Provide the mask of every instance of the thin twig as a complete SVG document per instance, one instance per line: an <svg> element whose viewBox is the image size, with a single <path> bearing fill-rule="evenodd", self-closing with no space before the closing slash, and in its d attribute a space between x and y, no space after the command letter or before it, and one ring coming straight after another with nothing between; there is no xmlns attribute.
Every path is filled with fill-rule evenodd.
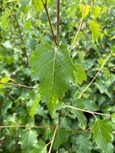
<svg viewBox="0 0 115 153"><path fill-rule="evenodd" d="M4 125L2 126L1 124L0 129L7 128L33 128L37 129L50 128L55 128L55 124L54 126L33 126L23 125L19 125L5 126Z"/></svg>
<svg viewBox="0 0 115 153"><path fill-rule="evenodd" d="M94 77L91 81L86 87L80 94L78 97L79 98L81 98L83 95L85 93L95 80L105 65L107 61L108 61L112 54L111 52L108 57L107 55L107 57L100 68L99 69L95 76Z"/></svg>
<svg viewBox="0 0 115 153"><path fill-rule="evenodd" d="M95 0L92 0L92 14L94 9L95 4Z"/></svg>
<svg viewBox="0 0 115 153"><path fill-rule="evenodd" d="M50 16L48 11L47 4L42 0L41 0L43 5L46 12L46 13L48 20L49 24L52 34L54 41L56 46L58 46L55 35L54 33L52 24Z"/></svg>
<svg viewBox="0 0 115 153"><path fill-rule="evenodd" d="M65 105L66 108L71 108L71 109L80 111L92 114L93 116L96 115L106 116L110 117L111 115L112 114L108 114L96 112L90 111L83 109L75 107L69 105Z"/></svg>
<svg viewBox="0 0 115 153"><path fill-rule="evenodd" d="M0 81L0 84L2 84L14 86L26 88L31 89L37 89L35 87L23 85L24 84L14 83L4 83Z"/></svg>
<svg viewBox="0 0 115 153"><path fill-rule="evenodd" d="M69 49L70 53L71 51L76 44L77 36L78 38L79 32L80 32L82 27L84 17L83 19L83 17L86 10L86 5L84 11L82 14L81 20L79 25L78 30L71 45Z"/></svg>
<svg viewBox="0 0 115 153"><path fill-rule="evenodd" d="M47 143L46 146L47 148L51 143L51 141Z"/></svg>
<svg viewBox="0 0 115 153"><path fill-rule="evenodd" d="M12 96L9 94L8 93L8 97L13 101L17 100Z"/></svg>
<svg viewBox="0 0 115 153"><path fill-rule="evenodd" d="M61 121L61 110L59 110L58 113L58 126L60 129Z"/></svg>
<svg viewBox="0 0 115 153"><path fill-rule="evenodd" d="M56 35L57 45L59 45L59 31L60 19L60 0L57 0L57 22L56 27L57 31Z"/></svg>
<svg viewBox="0 0 115 153"><path fill-rule="evenodd" d="M82 17L79 25L78 30L75 36L72 44L69 49L70 51L71 53L71 51L75 45L76 43L76 41L80 31L81 31L82 26L83 22L83 18Z"/></svg>
<svg viewBox="0 0 115 153"><path fill-rule="evenodd" d="M52 138L50 147L48 153L51 153L54 142L58 128L59 125L57 124Z"/></svg>

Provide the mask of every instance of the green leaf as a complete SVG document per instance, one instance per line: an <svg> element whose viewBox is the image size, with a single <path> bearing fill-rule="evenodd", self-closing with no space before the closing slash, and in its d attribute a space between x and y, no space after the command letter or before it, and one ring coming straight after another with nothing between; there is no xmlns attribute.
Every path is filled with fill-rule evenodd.
<svg viewBox="0 0 115 153"><path fill-rule="evenodd" d="M70 109L71 114L73 114L73 116L76 120L76 116L77 117L79 124L80 128L85 129L86 129L87 125L87 120L83 112L76 110ZM74 98L72 102L73 105L78 108L84 109L84 105L81 99L77 100L79 99Z"/></svg>
<svg viewBox="0 0 115 153"><path fill-rule="evenodd" d="M5 29L9 26L10 28L10 22L9 18L11 14L11 10L7 8L6 8L4 12L2 13L1 20L1 25L2 29L7 30Z"/></svg>
<svg viewBox="0 0 115 153"><path fill-rule="evenodd" d="M110 142L112 141L112 129L110 125L109 125L107 121L103 120L97 120L94 124L92 129L93 133L93 138L97 145L97 146L103 150L105 150Z"/></svg>
<svg viewBox="0 0 115 153"><path fill-rule="evenodd" d="M99 89L100 93L104 94L102 93L104 93L110 97L111 97L111 96L108 89L107 88L108 84L107 86L107 83L105 84L104 80L96 80L95 84L98 89Z"/></svg>
<svg viewBox="0 0 115 153"><path fill-rule="evenodd" d="M42 11L44 8L41 0L33 0L33 2L38 11Z"/></svg>
<svg viewBox="0 0 115 153"><path fill-rule="evenodd" d="M35 146L37 143L37 135L36 131L28 129L27 129L23 130L23 131L21 135L20 142L19 142L21 146L22 149L22 153L33 153L33 150Z"/></svg>
<svg viewBox="0 0 115 153"><path fill-rule="evenodd" d="M114 153L115 149L115 146L114 148L113 144L108 144L107 148L104 153Z"/></svg>
<svg viewBox="0 0 115 153"><path fill-rule="evenodd" d="M84 114L83 113L83 112L78 111L74 110L76 111L72 110L75 115L76 115L79 122L81 128L84 129L86 128L87 124L87 120Z"/></svg>
<svg viewBox="0 0 115 153"><path fill-rule="evenodd" d="M89 21L88 23L91 31L92 33L93 42L94 41L96 41L100 35L101 28L99 24L94 21Z"/></svg>
<svg viewBox="0 0 115 153"><path fill-rule="evenodd" d="M14 102L5 100L4 103L3 102L1 109L2 107L1 111L1 114L7 114L8 109L12 108L12 105L13 103Z"/></svg>
<svg viewBox="0 0 115 153"><path fill-rule="evenodd" d="M72 147L73 151L76 152L76 149L78 153L91 153L92 148L92 144L90 139L91 135L89 134L82 134L84 135L79 135L74 138L73 139L74 143L75 143Z"/></svg>
<svg viewBox="0 0 115 153"><path fill-rule="evenodd" d="M57 149L58 149L60 145L62 145L68 141L69 133L66 129L62 128L58 128L60 129L58 130L54 141L54 148Z"/></svg>
<svg viewBox="0 0 115 153"><path fill-rule="evenodd" d="M44 8L42 1L43 0L33 0L33 2L38 11L42 11ZM51 2L51 0L47 0L47 4Z"/></svg>
<svg viewBox="0 0 115 153"><path fill-rule="evenodd" d="M33 153L47 153L47 146L43 141L39 141L36 145L34 149Z"/></svg>
<svg viewBox="0 0 115 153"><path fill-rule="evenodd" d="M115 39L115 35L111 37L110 40L114 40Z"/></svg>
<svg viewBox="0 0 115 153"><path fill-rule="evenodd" d="M86 74L82 66L83 65L78 64L75 64L75 69L74 73L75 77L75 80L77 84L83 84L81 83L87 79L87 78Z"/></svg>
<svg viewBox="0 0 115 153"><path fill-rule="evenodd" d="M11 79L9 77L5 77L1 79L0 82L5 83L6 83Z"/></svg>
<svg viewBox="0 0 115 153"><path fill-rule="evenodd" d="M74 80L74 76L73 71L74 67L73 65L66 46L62 45L59 48L53 47L47 44L43 45L39 45L36 51L33 55L30 61L32 69L32 76L33 80L39 80L40 82L40 90L42 101L47 101L45 102L49 103L49 109L52 104L56 103L56 100L58 103L58 98L63 97L68 88L68 84L72 81Z"/></svg>
<svg viewBox="0 0 115 153"><path fill-rule="evenodd" d="M34 117L35 112L38 105L41 99L40 95L38 95L38 96L34 102L34 103L30 111L30 116L33 117Z"/></svg>
<svg viewBox="0 0 115 153"><path fill-rule="evenodd" d="M5 77L0 80L1 85L0 83L0 88L3 88L4 87L7 82L8 84L8 81L12 80L8 77ZM2 85L2 83L3 83L3 84Z"/></svg>
<svg viewBox="0 0 115 153"><path fill-rule="evenodd" d="M103 6L101 12L102 13L108 12L107 11L107 7L105 6Z"/></svg>
<svg viewBox="0 0 115 153"><path fill-rule="evenodd" d="M82 17L85 18L86 18L89 13L90 9L90 5L86 4L88 5L80 4L80 10L82 13Z"/></svg>
<svg viewBox="0 0 115 153"><path fill-rule="evenodd" d="M111 119L114 124L115 122L115 112L113 115L112 113Z"/></svg>
<svg viewBox="0 0 115 153"><path fill-rule="evenodd" d="M83 134L85 135L80 135L78 141L77 142L79 150L79 153L81 152L82 153L86 152L84 153L90 153L91 149L91 143L89 138L88 135Z"/></svg>
<svg viewBox="0 0 115 153"><path fill-rule="evenodd" d="M93 10L93 14L95 19L100 16L101 11L101 7L97 6L95 6Z"/></svg>

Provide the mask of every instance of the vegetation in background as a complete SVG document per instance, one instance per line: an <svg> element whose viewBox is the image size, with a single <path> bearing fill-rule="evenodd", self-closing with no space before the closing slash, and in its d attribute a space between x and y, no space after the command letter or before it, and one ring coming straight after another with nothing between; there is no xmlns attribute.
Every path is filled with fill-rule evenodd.
<svg viewBox="0 0 115 153"><path fill-rule="evenodd" d="M115 94L114 95L115 87L115 69L114 65L115 59L115 9L114 0L95 0L91 1L87 0L56 0L0 0L0 153L85 153L114 153L115 151ZM59 1L60 3L60 10L59 7Z"/></svg>

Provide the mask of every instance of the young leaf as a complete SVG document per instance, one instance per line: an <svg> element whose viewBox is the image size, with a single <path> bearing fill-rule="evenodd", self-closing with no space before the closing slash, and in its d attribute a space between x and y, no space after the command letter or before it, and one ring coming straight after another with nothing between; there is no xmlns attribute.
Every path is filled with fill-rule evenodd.
<svg viewBox="0 0 115 153"><path fill-rule="evenodd" d="M94 21L89 21L88 23L91 31L92 33L92 37L94 42L97 40L100 35L101 28L99 24Z"/></svg>
<svg viewBox="0 0 115 153"><path fill-rule="evenodd" d="M39 94L36 100L35 100L33 105L30 111L30 116L33 117L34 117L35 111L41 99L40 95Z"/></svg>
<svg viewBox="0 0 115 153"><path fill-rule="evenodd" d="M62 45L58 48L55 47L55 48L47 44L44 45L39 45L36 51L33 55L30 61L32 68L32 76L33 80L39 80L40 82L40 91L42 100L47 102L48 103L54 102L57 101L58 98L63 97L68 88L69 81L70 82L74 80L74 76L73 71L74 67L73 65L66 46Z"/></svg>
<svg viewBox="0 0 115 153"><path fill-rule="evenodd" d="M42 11L44 8L41 0L33 0L33 4L34 4L38 11Z"/></svg>
<svg viewBox="0 0 115 153"><path fill-rule="evenodd" d="M11 27L10 26L10 22L9 18L11 14L11 10L7 8L5 10L1 15L2 15L1 18L1 26L3 30L6 30L7 26Z"/></svg>
<svg viewBox="0 0 115 153"><path fill-rule="evenodd" d="M101 7L97 6L95 6L93 10L93 14L95 19L100 16L101 11Z"/></svg>
<svg viewBox="0 0 115 153"><path fill-rule="evenodd" d="M42 1L42 0L33 0L33 2L38 11L42 11L44 8ZM52 0L47 0L47 3L50 3L51 1ZM44 1L45 4L45 1L43 0Z"/></svg>
<svg viewBox="0 0 115 153"><path fill-rule="evenodd" d="M1 79L0 82L2 83L6 83L10 80L12 80L8 77L5 77Z"/></svg>
<svg viewBox="0 0 115 153"><path fill-rule="evenodd" d="M85 18L86 18L89 13L90 9L90 5L86 4L88 5L80 4L80 10L82 13L82 17Z"/></svg>
<svg viewBox="0 0 115 153"><path fill-rule="evenodd" d="M4 88L5 84L9 82L7 81L10 81L10 78L9 77L5 77L0 80L1 85L0 83L0 88ZM2 83L3 83L3 84L2 85Z"/></svg>
<svg viewBox="0 0 115 153"><path fill-rule="evenodd" d="M107 11L107 7L105 6L103 6L101 12L102 13L108 12Z"/></svg>
<svg viewBox="0 0 115 153"><path fill-rule="evenodd" d="M21 135L20 142L20 143L22 150L23 153L31 153L34 151L31 151L35 148L34 147L37 143L37 135L36 131L30 130L31 129L26 129L24 130L23 131Z"/></svg>
<svg viewBox="0 0 115 153"><path fill-rule="evenodd" d="M93 133L93 138L97 145L97 146L103 150L105 150L110 142L112 141L112 137L111 134L112 136L112 131L111 126L106 122L108 121L102 120L97 120L94 124L92 129Z"/></svg>

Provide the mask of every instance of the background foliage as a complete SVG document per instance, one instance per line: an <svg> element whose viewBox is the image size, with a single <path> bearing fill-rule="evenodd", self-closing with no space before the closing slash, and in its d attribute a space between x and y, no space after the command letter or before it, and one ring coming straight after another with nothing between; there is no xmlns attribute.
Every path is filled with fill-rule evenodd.
<svg viewBox="0 0 115 153"><path fill-rule="evenodd" d="M51 150L51 152L62 153L115 153L115 113L114 97L115 85L114 87L115 79L114 73L115 71L114 63L115 49L115 11L114 0L91 1L87 0L83 1L76 0L65 0L61 1L61 5L60 12L61 16L60 27L60 45L64 44L65 49L59 48L59 52L56 52L54 48L54 43L45 11L41 1L35 0L1 0L0 3L0 152L3 153L38 153L46 153ZM45 70L40 72L40 68L50 60L54 63L54 55L56 55L57 64L56 69L57 74L55 78L54 86L51 87L52 80L48 77L50 73L49 68L52 72L52 65L48 65ZM56 16L56 1L48 0L48 9L54 29L55 32ZM71 80L67 78L73 78L72 63L73 60L75 68L75 82L67 83ZM50 52L51 49L51 55L41 58L41 55L45 52ZM96 114L91 112L101 113L103 114ZM39 84L40 80L43 82ZM59 82L63 79L62 83ZM49 47L49 49L43 50ZM70 60L69 53L71 56ZM53 145L52 149L51 144Z"/></svg>

